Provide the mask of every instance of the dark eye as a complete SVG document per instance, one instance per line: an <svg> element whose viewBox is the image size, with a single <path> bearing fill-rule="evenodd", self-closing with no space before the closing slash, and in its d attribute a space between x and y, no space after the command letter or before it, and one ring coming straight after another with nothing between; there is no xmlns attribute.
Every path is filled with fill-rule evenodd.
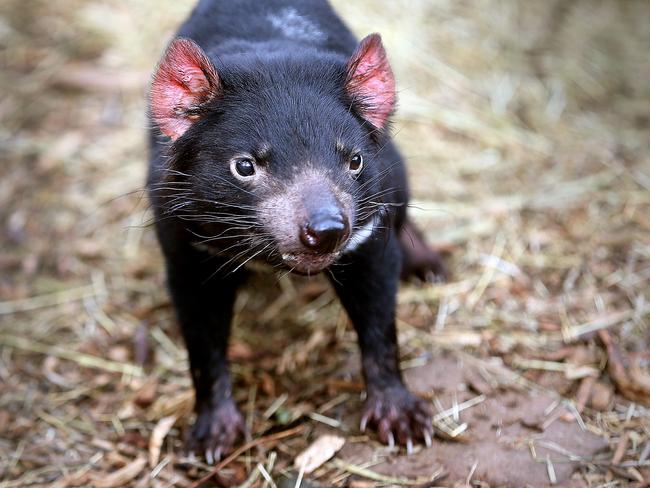
<svg viewBox="0 0 650 488"><path fill-rule="evenodd" d="M249 158L236 158L231 163L231 171L236 177L241 178L248 178L252 177L255 173L255 164L253 160Z"/></svg>
<svg viewBox="0 0 650 488"><path fill-rule="evenodd" d="M363 166L363 158L361 154L357 152L350 160L349 164L349 168L352 173L356 175L357 174L362 170Z"/></svg>

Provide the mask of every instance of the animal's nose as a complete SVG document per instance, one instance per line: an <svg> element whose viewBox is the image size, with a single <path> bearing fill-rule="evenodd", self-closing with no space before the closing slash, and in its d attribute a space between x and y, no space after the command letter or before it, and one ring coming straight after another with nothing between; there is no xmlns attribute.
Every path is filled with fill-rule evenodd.
<svg viewBox="0 0 650 488"><path fill-rule="evenodd" d="M333 252L340 244L346 240L350 233L348 219L339 213L322 212L313 215L305 225L301 228L300 235L300 240L306 248L324 254Z"/></svg>

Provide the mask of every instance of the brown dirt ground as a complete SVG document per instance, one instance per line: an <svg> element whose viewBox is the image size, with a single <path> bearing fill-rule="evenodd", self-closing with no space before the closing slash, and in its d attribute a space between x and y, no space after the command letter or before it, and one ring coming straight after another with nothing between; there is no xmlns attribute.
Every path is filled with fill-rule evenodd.
<svg viewBox="0 0 650 488"><path fill-rule="evenodd" d="M398 317L403 367L411 387L434 402L437 434L432 449L390 450L356 429L361 388L354 333L324 280L257 275L239 299L231 355L239 400L258 445L230 462L203 485L273 486L261 474L268 470L278 486L295 486L294 458L325 431L345 437L346 444L336 456L305 477L301 486L561 486L647 486L650 479L649 343L650 286L650 64L648 60L650 6L645 0L509 1L460 2L432 1L336 2L336 7L357 33L382 32L399 81L400 106L393 132L409 163L414 199L410 212L431 239L447 251L453 278L444 285L405 284L400 292ZM149 74L169 37L193 3L184 1L69 0L65 2L5 0L0 5L0 462L0 486L185 486L213 471L203 461L183 457L182 436L191 420L192 397L184 353L165 291L160 257L142 190L146 165L144 95Z"/></svg>

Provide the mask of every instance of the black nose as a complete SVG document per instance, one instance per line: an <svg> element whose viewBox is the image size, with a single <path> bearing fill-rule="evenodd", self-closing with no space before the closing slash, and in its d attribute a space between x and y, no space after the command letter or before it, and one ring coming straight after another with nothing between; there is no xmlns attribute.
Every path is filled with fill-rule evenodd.
<svg viewBox="0 0 650 488"><path fill-rule="evenodd" d="M349 226L348 219L342 215L337 213L334 214L322 212L312 216L309 221L304 225L300 231L300 239L304 246L311 250L324 254L333 252L337 247L341 243L349 236Z"/></svg>

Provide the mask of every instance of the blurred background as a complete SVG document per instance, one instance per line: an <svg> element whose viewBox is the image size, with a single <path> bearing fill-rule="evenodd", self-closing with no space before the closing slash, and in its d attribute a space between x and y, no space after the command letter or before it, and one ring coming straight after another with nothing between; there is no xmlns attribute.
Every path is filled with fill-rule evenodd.
<svg viewBox="0 0 650 488"><path fill-rule="evenodd" d="M231 355L241 404L256 437L302 425L298 435L254 451L211 481L230 486L260 479L259 461L278 479L289 472L294 458L324 427L356 438L312 476L315 486L413 483L530 485L619 486L650 481L649 355L650 267L650 5L646 0L428 1L332 1L356 35L381 32L399 83L399 106L394 125L394 135L408 162L414 201L410 211L430 240L447 254L452 277L445 285L406 284L400 293L399 324L404 368L414 389L436 397L439 412L470 400L466 418L439 416L440 447L405 458L356 433L352 413L358 409L360 389L354 333L324 280L258 277L240 298ZM210 471L201 461L182 459L182 433L189 423L192 395L182 346L164 288L163 270L143 189L146 165L145 96L150 73L193 1L45 0L2 0L0 10L0 486L182 486ZM508 442L491 439L507 416L517 428ZM521 417L523 410L541 415L540 424Z"/></svg>

